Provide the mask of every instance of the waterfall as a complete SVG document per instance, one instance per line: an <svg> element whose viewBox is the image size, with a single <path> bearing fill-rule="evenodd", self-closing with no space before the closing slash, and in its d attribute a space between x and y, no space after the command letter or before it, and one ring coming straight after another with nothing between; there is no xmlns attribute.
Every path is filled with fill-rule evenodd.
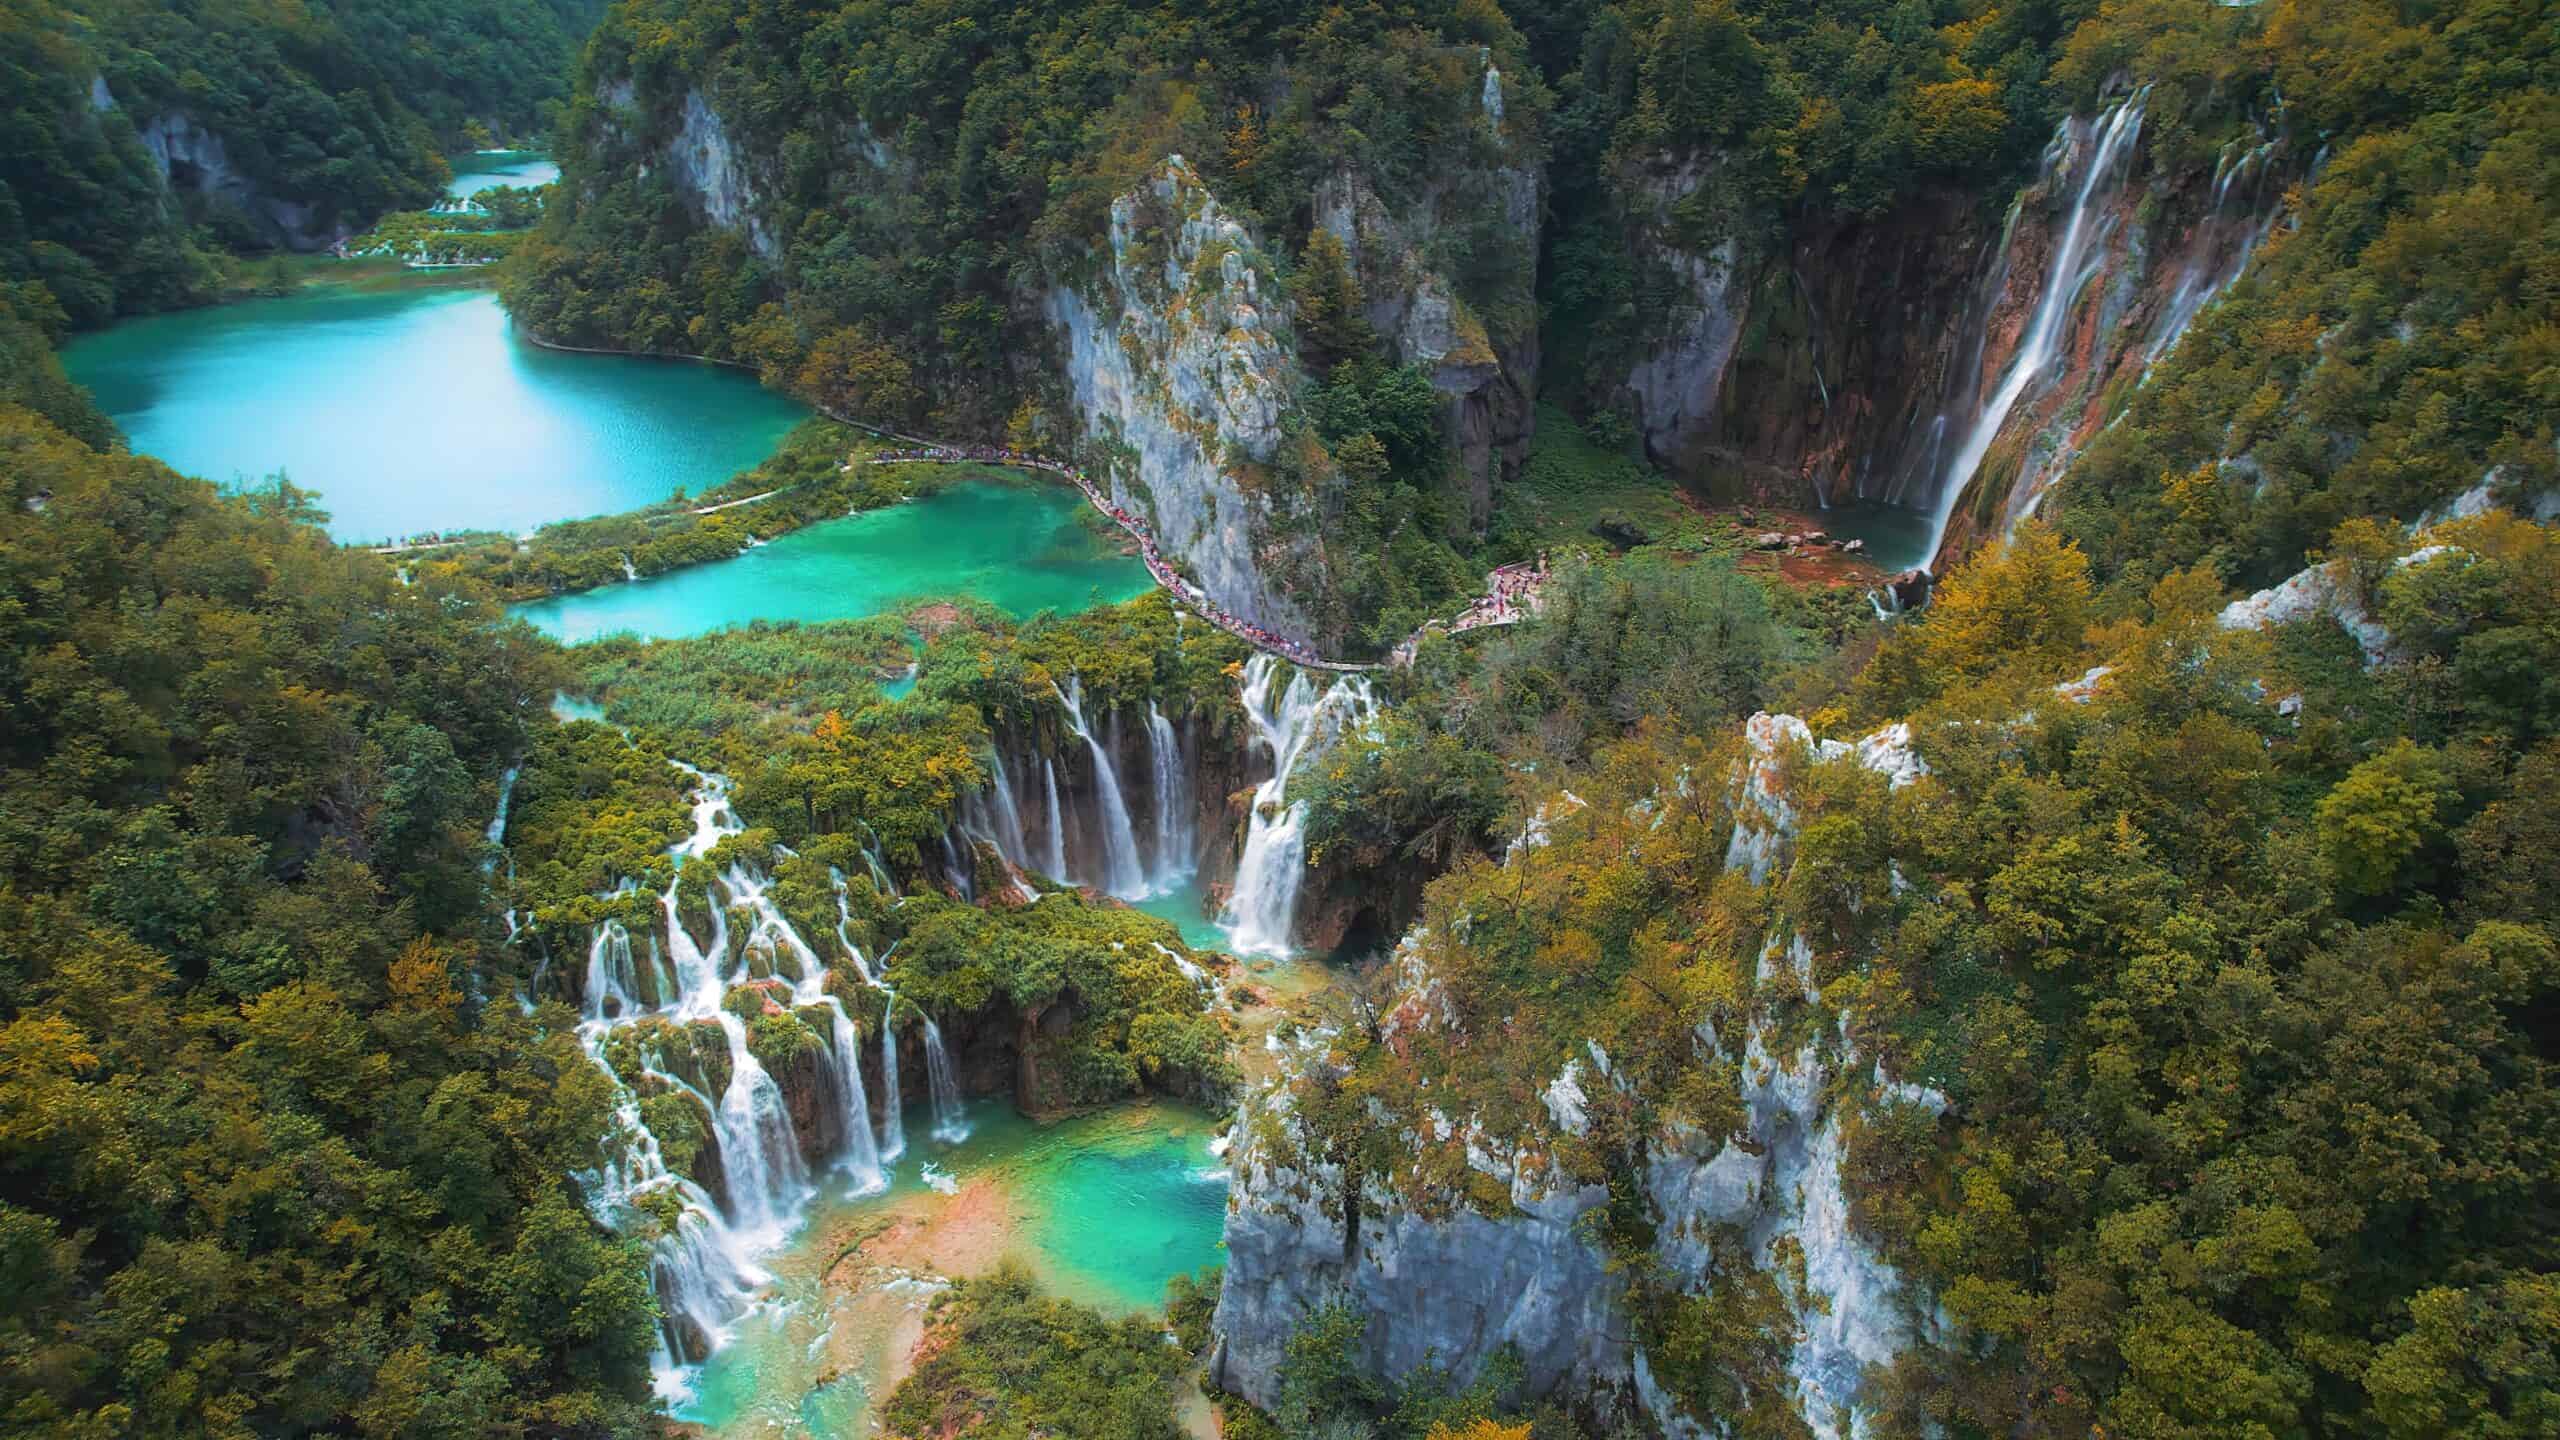
<svg viewBox="0 0 2560 1440"><path fill-rule="evenodd" d="M754 1263L701 1187L666 1168L658 1143L643 1122L635 1095L616 1078L615 1124L624 1142L601 1171L584 1177L593 1215L608 1226L628 1219L638 1199L661 1192L673 1193L679 1202L675 1224L661 1229L652 1252L652 1282L661 1306L658 1369L663 1373L682 1363L697 1361L724 1339L727 1322L744 1308L747 1298L771 1278ZM602 1069L601 1048L609 1029L600 1023L580 1027L580 1040Z"/></svg>
<svg viewBox="0 0 2560 1440"><path fill-rule="evenodd" d="M2090 127L2092 147L2061 237L2053 248L2043 289L2002 384L1978 411L1946 472L1939 478L1924 568L1933 567L1955 507L1970 484L2016 402L2050 370L2061 349L2066 323L2086 276L2084 266L2093 239L2103 227L2096 202L2103 183L2119 175L2140 133L2147 88L2103 115ZM2048 169L2058 174L2079 137L2077 123L2067 120L2048 151Z"/></svg>
<svg viewBox="0 0 2560 1440"><path fill-rule="evenodd" d="M878 1148L883 1163L897 1160L906 1150L897 1039L893 1023L896 1000L895 992L883 982L880 986L884 996L881 1029L883 1061L883 1118Z"/></svg>
<svg viewBox="0 0 2560 1440"><path fill-rule="evenodd" d="M590 949L583 997L586 1020L604 1022L629 1016L637 1010L638 979L633 964L631 938L626 927L618 921L608 921L597 927Z"/></svg>
<svg viewBox="0 0 2560 1440"><path fill-rule="evenodd" d="M938 1025L929 1014L921 1014L925 1042L931 1103L934 1115L933 1136L945 1144L957 1143L968 1136L970 1128L962 1107L957 1079Z"/></svg>
<svg viewBox="0 0 2560 1440"><path fill-rule="evenodd" d="M844 1163L858 1190L868 1191L886 1188L882 1153L873 1136L868 1098L862 1076L859 1038L840 1001L830 994L823 1002L831 1012L832 1065L836 1097L843 1111L846 1137Z"/></svg>
<svg viewBox="0 0 2560 1440"><path fill-rule="evenodd" d="M1020 814L1013 792L1012 782L1006 768L1002 749L999 745L993 752L991 790L994 797L996 827L992 836L1001 853L1018 865L1029 852Z"/></svg>
<svg viewBox="0 0 2560 1440"><path fill-rule="evenodd" d="M1057 783L1054 761L1044 756L1043 766L1049 817L1049 855L1046 864L1047 874L1054 881L1066 884L1065 834L1066 823Z"/></svg>
<svg viewBox="0 0 2560 1440"><path fill-rule="evenodd" d="M1273 774L1256 788L1246 839L1223 922L1238 953L1285 956L1291 952L1297 898L1305 867L1305 802L1284 803L1288 780L1302 759L1331 739L1346 723L1365 725L1375 717L1375 699L1365 675L1342 675L1319 697L1306 671L1293 670L1284 690L1279 684L1279 662L1267 654L1256 654L1246 665L1241 701L1261 743L1272 754Z"/></svg>
<svg viewBox="0 0 2560 1440"><path fill-rule="evenodd" d="M734 1223L766 1243L779 1243L789 1228L788 1218L806 1196L806 1174L796 1135L780 1089L749 1048L744 1020L723 1008L716 1017L728 1041L731 1075L713 1120Z"/></svg>
<svg viewBox="0 0 2560 1440"><path fill-rule="evenodd" d="M1196 870L1195 814L1189 776L1178 733L1152 700L1147 708L1154 811L1155 869L1150 883L1158 893L1173 891Z"/></svg>
<svg viewBox="0 0 2560 1440"><path fill-rule="evenodd" d="M735 861L709 884L710 943L700 945L685 924L680 900L686 867L744 828L728 802L728 778L678 765L695 780L691 833L670 850L679 872L658 897L661 931L637 938L617 919L598 925L589 943L580 1043L617 1088L616 1138L600 1171L584 1178L591 1208L601 1222L651 1236L653 1277L664 1317L658 1345L662 1396L682 1393L678 1367L699 1362L726 1340L726 1327L768 1278L752 1260L794 1228L810 1192L809 1168L782 1089L748 1047L749 1025L725 1004L729 990L767 973L789 988L764 1002L797 1015L824 1006L830 1055L818 1069L842 1124L836 1160L859 1190L884 1188L883 1157L903 1148L894 1046L883 1034L890 1142L884 1147L874 1136L857 1029L841 1001L828 990L829 968L771 897L772 879L748 860ZM686 1177L669 1171L635 1094L607 1059L614 1037L645 1018L684 1027L707 1020L720 1026L728 1051L729 1079L717 1097L667 1069L643 1047L640 1078L697 1102L708 1117L724 1183L722 1205ZM866 984L879 985L852 938L849 899L843 875L830 872L837 890L838 934L846 961ZM636 1203L662 1191L678 1197L671 1220L662 1204ZM733 947L732 916L745 932Z"/></svg>
<svg viewBox="0 0 2560 1440"><path fill-rule="evenodd" d="M1150 892L1140 861L1134 830L1110 751L1088 726L1081 712L1079 680L1071 673L1063 689L1052 688L1064 710L1072 732L1087 744L1103 813L1104 879L1100 888L1124 901L1145 898Z"/></svg>
<svg viewBox="0 0 2560 1440"><path fill-rule="evenodd" d="M508 820L512 793L520 776L521 765L510 765L502 773L495 813L485 832L485 840L492 846L502 844Z"/></svg>

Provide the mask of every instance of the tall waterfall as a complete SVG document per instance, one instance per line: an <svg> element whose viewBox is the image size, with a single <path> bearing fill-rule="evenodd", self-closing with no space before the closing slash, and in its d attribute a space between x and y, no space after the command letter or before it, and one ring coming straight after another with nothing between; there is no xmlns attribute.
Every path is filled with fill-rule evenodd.
<svg viewBox="0 0 2560 1440"><path fill-rule="evenodd" d="M822 1001L831 1014L830 1037L832 1052L831 1076L840 1113L845 1117L845 1164L857 1187L866 1190L886 1188L882 1151L871 1129L870 1108L861 1069L861 1055L858 1036L839 999L829 994ZM884 1049L894 1050L894 1043L884 1031Z"/></svg>
<svg viewBox="0 0 2560 1440"><path fill-rule="evenodd" d="M994 797L995 827L990 837L1004 855L1018 863L1028 852L1024 829L1001 747L994 750L990 788Z"/></svg>
<svg viewBox="0 0 2560 1440"><path fill-rule="evenodd" d="M2054 246L2036 307L2001 384L1977 411L1944 472L1937 476L1926 565L1934 567L1952 515L2019 398L2048 375L2061 351L2066 324L2089 273L2086 261L2104 226L2102 196L2111 180L2120 180L2141 131L2147 88L2087 124L2067 119L2047 152L2047 173L2061 174L2083 144L2090 147L2061 237Z"/></svg>
<svg viewBox="0 0 2560 1440"><path fill-rule="evenodd" d="M1044 869L1050 878L1063 883L1066 879L1065 833L1067 823L1060 797L1053 760L1044 757L1043 766L1049 822L1049 855Z"/></svg>
<svg viewBox="0 0 2560 1440"><path fill-rule="evenodd" d="M939 1026L930 1015L922 1015L931 1103L934 1114L933 1136L944 1143L956 1143L966 1138L970 1129L961 1103L958 1083Z"/></svg>
<svg viewBox="0 0 2560 1440"><path fill-rule="evenodd" d="M1149 748L1152 776L1154 866L1149 883L1159 894L1176 889L1195 872L1197 851L1195 814L1189 770L1177 731L1152 700L1148 707Z"/></svg>
<svg viewBox="0 0 2560 1440"><path fill-rule="evenodd" d="M884 983L880 986L884 995L882 1027L883 1077L883 1122L878 1146L883 1163L894 1161L905 1153L906 1146L898 1052L899 1048L894 1026L896 993Z"/></svg>
<svg viewBox="0 0 2560 1440"><path fill-rule="evenodd" d="M1375 719L1376 701L1365 675L1342 675L1319 695L1307 672L1292 668L1285 688L1280 683L1281 662L1267 654L1256 654L1246 665L1241 701L1259 740L1272 756L1273 772L1255 791L1248 831L1223 923L1238 953L1286 956L1291 950L1298 894L1305 870L1305 802L1284 803L1287 783L1301 760L1326 745L1347 726L1365 726Z"/></svg>
<svg viewBox="0 0 2560 1440"><path fill-rule="evenodd" d="M1089 727L1082 713L1079 679L1071 673L1064 687L1055 691L1073 733L1087 744L1095 776L1095 786L1102 810L1103 875L1101 889L1120 899L1140 899L1151 893L1139 856L1134 829L1109 747Z"/></svg>

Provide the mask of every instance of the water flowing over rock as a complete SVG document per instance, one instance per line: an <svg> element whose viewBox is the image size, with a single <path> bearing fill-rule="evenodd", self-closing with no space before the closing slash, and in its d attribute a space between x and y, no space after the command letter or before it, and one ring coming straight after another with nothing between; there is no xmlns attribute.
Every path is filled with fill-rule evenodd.
<svg viewBox="0 0 2560 1440"><path fill-rule="evenodd" d="M1033 732L1000 733L993 744L986 785L963 798L956 830L973 845L989 846L1009 867L1045 874L1056 883L1089 886L1126 902L1144 900L1177 889L1198 871L1201 847L1200 788L1195 782L1184 728L1151 700L1141 726L1117 707L1089 716L1080 680L1070 674L1055 691L1066 742L1059 753L1036 748L1055 741ZM1026 795L1016 793L1017 775L1037 774L1037 785Z"/></svg>
<svg viewBox="0 0 2560 1440"><path fill-rule="evenodd" d="M939 1025L928 1015L922 1019L935 1138L947 1144L966 1139L970 1131L961 1100L957 1078Z"/></svg>
<svg viewBox="0 0 2560 1440"><path fill-rule="evenodd" d="M2093 270L2089 263L2093 248L2101 245L2100 231L2111 222L2103 200L2111 186L2120 185L2141 129L2146 96L2140 94L2108 111L2085 128L2068 120L2048 151L2047 173L2077 176L2066 219L2025 332L2001 381L1965 428L1949 462L1929 483L1932 529L1926 552L1933 562L1956 504L1970 484L2018 399L2032 386L2047 381L2064 337L2065 324Z"/></svg>
<svg viewBox="0 0 2560 1440"><path fill-rule="evenodd" d="M1929 549L1941 571L1952 552L2031 515L2080 449L2123 409L2148 371L2241 272L2283 214L2288 188L2303 172L2281 131L2265 129L2227 149L2212 170L2160 171L2143 146L2147 92L2136 91L2093 115L2064 120L2004 224L1985 236L1966 194L1925 190L1883 216L1801 220L1780 251L1740 224L1699 236L1680 217L1716 194L1726 158L1711 152L1657 157L1631 167L1617 186L1633 263L1677 281L1679 301L1649 325L1613 381L1594 376L1593 401L1618 404L1636 423L1650 457L1678 474L1775 503L1813 507L1855 498L1913 509L1933 521Z"/></svg>
<svg viewBox="0 0 2560 1440"><path fill-rule="evenodd" d="M1088 726L1082 712L1080 682L1072 674L1057 695L1073 733L1087 745L1102 815L1102 857L1101 888L1120 899L1142 898L1151 891L1138 852L1138 841L1111 752Z"/></svg>
<svg viewBox="0 0 2560 1440"><path fill-rule="evenodd" d="M1565 1176L1543 1147L1586 1126L1592 1095L1619 1081L1598 1045L1566 1065L1538 1096L1536 1129L1506 1136L1436 1110L1372 1117L1405 1130L1409 1145L1462 1143L1470 1176L1465 1193L1410 1199L1374 1175L1355 1188L1298 1126L1291 1086L1332 1064L1322 1035L1281 1048L1281 1078L1246 1097L1234 1127L1237 1184L1225 1234L1229 1260L1213 1326L1212 1379L1262 1405L1273 1402L1288 1338L1308 1309L1345 1301L1368 1319L1357 1360L1373 1376L1395 1378L1426 1362L1447 1367L1464 1383L1505 1344L1518 1348L1531 1396L1554 1396L1647 1432L1700 1438L1715 1434L1660 1382L1625 1308L1624 1282L1591 1233L1608 1189ZM1757 1019L1734 1051L1702 1026L1698 1062L1734 1064L1744 1125L1731 1137L1680 1128L1652 1137L1642 1183L1662 1272L1694 1291L1720 1283L1713 1237L1739 1235L1751 1265L1784 1274L1801 1258L1802 1286L1781 1286L1800 1333L1787 1358L1797 1418L1824 1440L1859 1434L1866 1372L1910 1344L1926 1308L1853 1230L1841 1177L1845 1118L1867 1103L1920 1103L1942 1111L1945 1099L1838 1059L1814 1042L1778 1055ZM1784 791L1790 763L1858 763L1906 784L1927 772L1900 726L1854 742L1817 742L1795 717L1757 715L1747 731L1751 751L1735 781L1752 835L1727 860L1763 876L1792 839L1795 813ZM1418 930L1397 951L1398 996L1381 1021L1382 1043L1457 1023L1437 990ZM1763 948L1762 984L1797 988L1818 1005L1810 949L1801 938L1773 933ZM1505 865L1542 864L1545 846L1516 846ZM1489 1215L1477 1198L1490 1185L1508 1201Z"/></svg>
<svg viewBox="0 0 2560 1440"><path fill-rule="evenodd" d="M766 1279L754 1258L785 1240L813 1192L812 1149L818 1145L858 1192L884 1186L883 1156L904 1147L902 1130L886 1148L874 1134L857 1026L828 984L829 966L784 917L761 870L736 859L711 881L706 944L684 914L684 875L742 827L729 805L727 778L681 766L694 778L693 831L673 849L679 875L656 900L660 923L637 935L620 918L605 921L592 932L580 990L582 1046L617 1089L617 1121L604 1166L588 1178L588 1203L604 1224L652 1237L653 1272L664 1318L660 1336L661 1390L681 1393L680 1367L698 1362L725 1341L727 1328ZM783 1085L752 1050L746 1023L729 1002L738 986L760 987L769 1013L823 1014L821 1055L809 1082L821 1097L816 1129L805 1134ZM700 1168L717 1177L716 1189L670 1168L644 1116L643 1101L656 1094L691 1103L709 1134ZM850 932L843 877L837 873L840 944L859 977L876 984ZM892 1127L896 1127L894 1042L883 1038ZM716 1031L717 1063L706 1063L700 1051L678 1052Z"/></svg>
<svg viewBox="0 0 2560 1440"><path fill-rule="evenodd" d="M1238 953L1284 956L1292 952L1299 890L1305 877L1305 802L1285 800L1287 784L1299 764L1349 728L1365 726L1375 719L1376 702L1367 678L1356 674L1339 676L1320 693L1309 673L1291 666L1282 684L1283 662L1259 653L1246 666L1241 700L1259 741L1272 758L1272 774L1255 789L1247 832L1224 922Z"/></svg>
<svg viewBox="0 0 2560 1440"><path fill-rule="evenodd" d="M1148 707L1148 734L1153 786L1155 859L1150 884L1159 893L1169 892L1187 881L1197 870L1197 826L1190 772L1179 734L1158 706L1151 700Z"/></svg>

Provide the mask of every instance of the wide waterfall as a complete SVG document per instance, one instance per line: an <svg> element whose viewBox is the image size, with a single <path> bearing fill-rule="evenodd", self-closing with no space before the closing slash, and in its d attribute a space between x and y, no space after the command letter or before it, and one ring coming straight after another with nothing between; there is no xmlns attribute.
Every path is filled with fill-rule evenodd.
<svg viewBox="0 0 2560 1440"><path fill-rule="evenodd" d="M2104 227L2103 200L2112 198L2109 181L2120 181L2140 132L2147 89L2086 124L2067 119L2046 153L2047 174L2059 175L2087 149L2063 232L2053 247L2042 292L2001 384L1977 411L1944 471L1936 476L1926 566L1933 568L1956 505L1969 487L2015 404L2031 387L2047 378L2061 350L2067 322L2089 273L2088 258Z"/></svg>
<svg viewBox="0 0 2560 1440"><path fill-rule="evenodd" d="M1035 785L1026 796L1016 794L1014 775L1032 773L1029 759L1008 760L1003 743L994 747L986 786L963 799L958 829L965 837L991 846L1017 870L1039 872L1060 883L1086 885L1133 903L1176 891L1196 873L1199 846L1195 794L1181 732L1153 701L1146 707L1146 765L1125 767L1123 716L1118 708L1088 717L1078 677L1070 675L1054 691L1068 733L1084 745L1093 788L1091 810L1062 784L1056 755L1037 756Z"/></svg>
<svg viewBox="0 0 2560 1440"><path fill-rule="evenodd" d="M765 987L768 1012L827 1010L823 1037L830 1052L819 1072L829 1100L833 1161L857 1194L885 1187L884 1161L904 1148L893 1037L882 1038L889 1118L876 1137L863 1074L860 1032L828 983L829 967L772 900L769 878L748 861L733 861L711 882L708 945L698 942L682 910L685 868L743 829L729 803L727 778L681 766L695 779L692 834L672 849L679 875L658 898L659 922L638 936L619 918L599 924L589 942L579 1034L588 1054L617 1086L617 1131L606 1166L590 1178L590 1205L606 1223L653 1233L653 1272L665 1320L660 1338L662 1387L679 1386L673 1367L698 1362L726 1339L726 1328L766 1279L754 1257L787 1238L815 1187L782 1086L751 1051L746 1022L726 1004L733 989L753 983ZM641 1079L699 1103L717 1148L722 1201L668 1168L636 1094L615 1071L607 1052L625 1029L649 1021L665 1022L670 1031L643 1031L637 1055ZM658 1052L661 1033L686 1034L707 1021L724 1036L729 1076L716 1097L678 1072L690 1068ZM844 876L834 873L843 956L865 983L885 990L853 941ZM672 1213L647 1200L663 1192L677 1198Z"/></svg>
<svg viewBox="0 0 2560 1440"><path fill-rule="evenodd" d="M1300 762L1329 743L1347 727L1365 726L1375 719L1376 701L1366 676L1342 675L1320 694L1306 671L1291 668L1286 687L1280 685L1281 662L1267 654L1257 654L1246 665L1241 699L1258 738L1272 757L1273 772L1255 791L1248 831L1223 923L1238 953L1284 956L1291 954L1297 898L1305 869L1305 801L1285 802L1287 783Z"/></svg>

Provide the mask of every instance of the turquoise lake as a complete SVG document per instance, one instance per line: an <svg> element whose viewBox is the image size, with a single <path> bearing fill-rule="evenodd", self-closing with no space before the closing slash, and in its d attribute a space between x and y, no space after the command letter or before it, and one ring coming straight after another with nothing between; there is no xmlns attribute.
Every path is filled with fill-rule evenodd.
<svg viewBox="0 0 2560 1440"><path fill-rule="evenodd" d="M482 190L502 186L529 188L550 184L559 179L560 169L547 155L537 152L489 151L463 156L453 161L455 173L447 188L448 195L455 198L466 198Z"/></svg>
<svg viewBox="0 0 2560 1440"><path fill-rule="evenodd" d="M697 635L759 619L809 621L864 618L932 597L968 594L1021 618L1045 609L1072 612L1136 597L1153 583L1141 562L1095 534L1082 518L1086 502L1064 484L1027 480L1020 484L970 483L875 511L819 523L750 549L736 558L514 607L514 612L555 637L573 643L625 632L653 639Z"/></svg>
<svg viewBox="0 0 2560 1440"><path fill-rule="evenodd" d="M336 538L376 542L460 527L520 531L551 521L628 510L718 483L762 460L806 411L742 373L708 365L546 352L517 336L489 290L320 287L295 295L138 319L74 340L61 354L68 370L124 430L135 449L216 483L256 482L279 473L318 495Z"/></svg>

